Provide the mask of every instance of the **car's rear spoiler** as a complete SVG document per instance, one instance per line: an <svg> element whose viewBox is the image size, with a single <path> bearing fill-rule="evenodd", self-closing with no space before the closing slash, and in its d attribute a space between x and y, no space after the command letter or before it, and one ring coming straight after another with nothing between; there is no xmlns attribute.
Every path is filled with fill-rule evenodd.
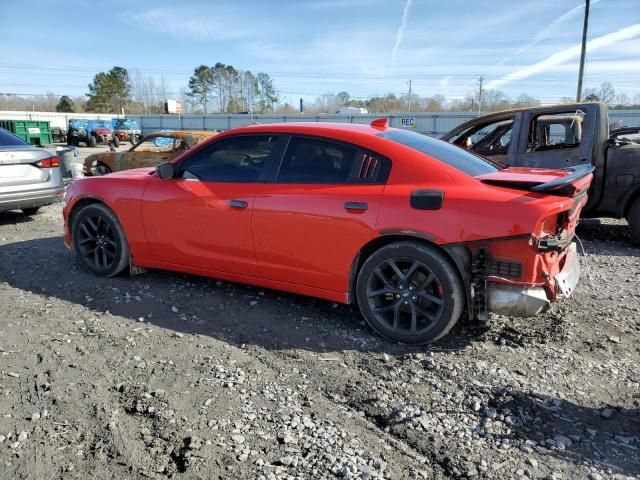
<svg viewBox="0 0 640 480"><path fill-rule="evenodd" d="M580 165L563 169L571 172L567 175L548 182L531 187L531 190L537 192L554 192L559 190L563 190L574 182L592 173L595 168L593 165L588 164L584 165Z"/></svg>
<svg viewBox="0 0 640 480"><path fill-rule="evenodd" d="M585 164L561 169L568 174L563 176L557 177L547 182L542 183L520 178L519 179L501 178L498 176L491 176L487 178L479 178L484 183L497 186L512 188L547 194L573 197L587 190L589 183L581 179L591 175L595 168L593 165Z"/></svg>

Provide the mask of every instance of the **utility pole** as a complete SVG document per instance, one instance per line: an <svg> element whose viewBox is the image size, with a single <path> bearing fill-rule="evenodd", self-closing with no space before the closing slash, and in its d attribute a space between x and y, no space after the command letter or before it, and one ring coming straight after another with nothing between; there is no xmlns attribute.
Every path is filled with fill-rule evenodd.
<svg viewBox="0 0 640 480"><path fill-rule="evenodd" d="M481 113L482 106L482 102L483 88L482 90L484 77L481 75L478 80L479 84L478 103L478 113Z"/></svg>
<svg viewBox="0 0 640 480"><path fill-rule="evenodd" d="M409 87L408 94L408 111L410 114L411 110L411 104L412 86L412 81L410 78L408 82Z"/></svg>
<svg viewBox="0 0 640 480"><path fill-rule="evenodd" d="M581 101L582 89L586 51L587 32L588 26L588 21L590 4L590 0L585 0L585 11L582 37L581 56L580 62L578 84L577 88L576 101L579 102Z"/></svg>

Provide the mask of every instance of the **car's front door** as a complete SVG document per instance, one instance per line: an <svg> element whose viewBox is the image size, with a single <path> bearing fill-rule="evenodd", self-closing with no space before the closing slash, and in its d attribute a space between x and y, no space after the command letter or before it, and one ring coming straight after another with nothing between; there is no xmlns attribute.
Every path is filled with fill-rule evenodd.
<svg viewBox="0 0 640 480"><path fill-rule="evenodd" d="M375 224L390 163L386 158L353 146L318 138L292 137L283 156L275 182L261 184L258 189L254 206L253 224L254 242L260 275L269 279L341 292L346 291L350 267L360 247L373 237Z"/></svg>
<svg viewBox="0 0 640 480"><path fill-rule="evenodd" d="M194 152L175 165L176 174L174 179L152 178L145 190L143 197L142 218L153 259L165 263L245 275L258 275L251 231L251 219L256 189L272 160L272 155L278 144L278 137L271 135L239 135L218 140Z"/></svg>

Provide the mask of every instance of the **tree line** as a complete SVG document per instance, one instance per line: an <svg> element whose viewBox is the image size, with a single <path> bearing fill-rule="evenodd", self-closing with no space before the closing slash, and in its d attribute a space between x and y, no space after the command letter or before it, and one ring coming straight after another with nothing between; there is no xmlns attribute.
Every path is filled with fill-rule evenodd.
<svg viewBox="0 0 640 480"><path fill-rule="evenodd" d="M195 68L185 87L178 92L172 92L163 76L158 80L135 69L130 71L122 66L115 66L108 71L97 73L88 87L88 93L84 96L58 96L50 92L40 96L28 98L12 94L0 94L0 110L35 110L42 111L146 114L164 113L164 102L168 99L182 100L184 113L298 113L297 98L293 105L281 100L273 80L266 72L255 73L218 62L211 66L202 64ZM328 92L305 104L305 113L335 113L340 107L354 107L363 108L372 113L462 111L489 112L540 105L540 100L525 93L513 98L498 90L481 90L477 89L460 98L448 98L440 94L424 96L391 93L365 98L355 98L345 91L336 93ZM611 82L604 82L597 88L586 88L582 94L583 101L603 101L615 109L640 109L640 93L632 97L624 93L617 93ZM559 98L559 103L571 103L575 99L568 97Z"/></svg>

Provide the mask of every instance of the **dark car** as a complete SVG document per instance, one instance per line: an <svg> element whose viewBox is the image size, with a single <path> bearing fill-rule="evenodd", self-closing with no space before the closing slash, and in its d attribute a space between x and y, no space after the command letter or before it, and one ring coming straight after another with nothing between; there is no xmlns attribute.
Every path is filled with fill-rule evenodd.
<svg viewBox="0 0 640 480"><path fill-rule="evenodd" d="M57 202L64 191L64 187L59 158L53 154L26 142L4 129L0 128L0 211L19 209L28 215L35 214L40 207Z"/></svg>

